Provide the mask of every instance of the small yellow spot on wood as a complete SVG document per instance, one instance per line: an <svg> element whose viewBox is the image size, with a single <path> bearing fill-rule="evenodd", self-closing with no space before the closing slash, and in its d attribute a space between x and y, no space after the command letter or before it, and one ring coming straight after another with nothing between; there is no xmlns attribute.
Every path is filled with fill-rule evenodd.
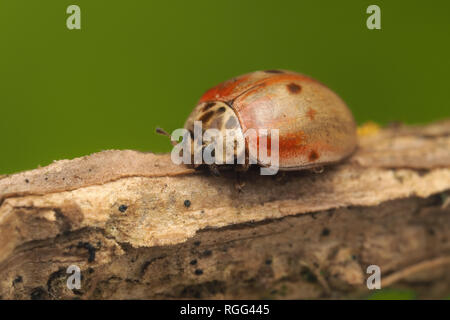
<svg viewBox="0 0 450 320"><path fill-rule="evenodd" d="M377 134L380 130L381 129L380 125L372 121L368 121L357 128L357 132L358 136L368 136Z"/></svg>

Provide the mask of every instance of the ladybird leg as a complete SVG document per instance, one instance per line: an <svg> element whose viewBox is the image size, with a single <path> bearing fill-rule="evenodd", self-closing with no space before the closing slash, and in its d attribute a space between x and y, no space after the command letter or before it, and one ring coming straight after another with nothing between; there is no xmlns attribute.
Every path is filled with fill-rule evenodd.
<svg viewBox="0 0 450 320"><path fill-rule="evenodd" d="M284 171L279 171L275 176L275 180L278 182L282 181L286 175L286 172Z"/></svg>
<svg viewBox="0 0 450 320"><path fill-rule="evenodd" d="M245 187L245 183L242 179L241 175L241 171L236 171L235 170L236 174L235 188L238 192L242 192L244 185Z"/></svg>
<svg viewBox="0 0 450 320"><path fill-rule="evenodd" d="M212 175L217 176L215 177L221 176L220 172L217 165L216 164L212 164L208 166L208 168Z"/></svg>
<svg viewBox="0 0 450 320"><path fill-rule="evenodd" d="M250 166L250 164L249 163L245 163L247 164L237 165L235 167L235 171L238 172L247 172L249 170Z"/></svg>
<svg viewBox="0 0 450 320"><path fill-rule="evenodd" d="M248 150L245 150L245 160L243 164L238 164L237 163L235 167L234 165L234 170L240 172L247 172L249 169L251 165L250 160L249 162ZM237 157L235 157L235 158L236 164L237 162Z"/></svg>
<svg viewBox="0 0 450 320"><path fill-rule="evenodd" d="M311 171L312 172L318 174L323 173L325 169L324 168L323 166L317 166L319 167L314 167L310 169Z"/></svg>

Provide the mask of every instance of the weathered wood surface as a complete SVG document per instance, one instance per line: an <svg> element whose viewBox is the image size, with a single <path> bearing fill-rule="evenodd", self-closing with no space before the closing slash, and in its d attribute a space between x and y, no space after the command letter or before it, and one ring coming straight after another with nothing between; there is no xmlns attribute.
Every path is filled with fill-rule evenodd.
<svg viewBox="0 0 450 320"><path fill-rule="evenodd" d="M438 297L450 294L450 209L448 203L450 184L450 120L424 126L395 126L361 137L357 152L343 163L325 169L324 173L290 172L281 176L259 176L255 169L244 176L245 185L241 193L235 188L236 176L231 172L216 177L181 166L172 165L169 155L111 150L76 159L57 161L49 166L0 178L0 296L5 299L68 298L299 298L356 297L369 292L365 287L366 267L373 264L381 266L383 285L395 285L416 289L421 297ZM66 288L67 267L74 264L82 268L82 289L73 291Z"/></svg>

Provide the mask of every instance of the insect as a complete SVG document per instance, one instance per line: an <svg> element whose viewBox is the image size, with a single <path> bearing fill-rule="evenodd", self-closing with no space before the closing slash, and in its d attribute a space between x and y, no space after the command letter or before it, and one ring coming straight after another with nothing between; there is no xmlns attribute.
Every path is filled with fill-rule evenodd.
<svg viewBox="0 0 450 320"><path fill-rule="evenodd" d="M193 137L194 121L201 121L203 130L215 128L225 137L226 130L234 130L238 133L244 134L250 129L256 130L263 129L279 129L278 144L279 170L297 170L317 168L340 161L350 155L357 145L356 125L351 112L340 97L320 82L301 74L285 70L268 70L249 73L224 82L210 89L203 95L183 126L192 133ZM245 145L234 149L234 158L240 154L245 153L247 161L243 164L237 165L234 168L243 172L249 168L248 151L250 147L257 147L258 141L245 139ZM211 164L210 169L217 174L222 165ZM256 161L259 166L267 166L258 156ZM207 147L207 142L202 144L202 148Z"/></svg>

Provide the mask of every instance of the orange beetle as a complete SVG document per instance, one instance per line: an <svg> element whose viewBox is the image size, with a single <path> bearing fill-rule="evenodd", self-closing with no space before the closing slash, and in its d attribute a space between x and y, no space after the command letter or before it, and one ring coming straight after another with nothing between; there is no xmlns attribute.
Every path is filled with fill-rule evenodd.
<svg viewBox="0 0 450 320"><path fill-rule="evenodd" d="M278 129L279 135L279 170L297 170L318 167L339 161L353 153L357 143L356 126L351 112L341 98L323 84L307 76L290 71L282 70L258 71L240 76L224 82L210 89L201 97L199 102L183 126L192 133L194 129L194 121L201 121L203 130L213 128L223 132L227 130L236 130L245 135L246 131L250 129ZM258 141L246 140L245 146L239 150L235 150L235 157L241 152L248 152L249 147L257 147ZM266 165L259 157L256 162L262 166ZM241 168L248 169L248 161ZM214 166L213 171L217 171L218 166Z"/></svg>

